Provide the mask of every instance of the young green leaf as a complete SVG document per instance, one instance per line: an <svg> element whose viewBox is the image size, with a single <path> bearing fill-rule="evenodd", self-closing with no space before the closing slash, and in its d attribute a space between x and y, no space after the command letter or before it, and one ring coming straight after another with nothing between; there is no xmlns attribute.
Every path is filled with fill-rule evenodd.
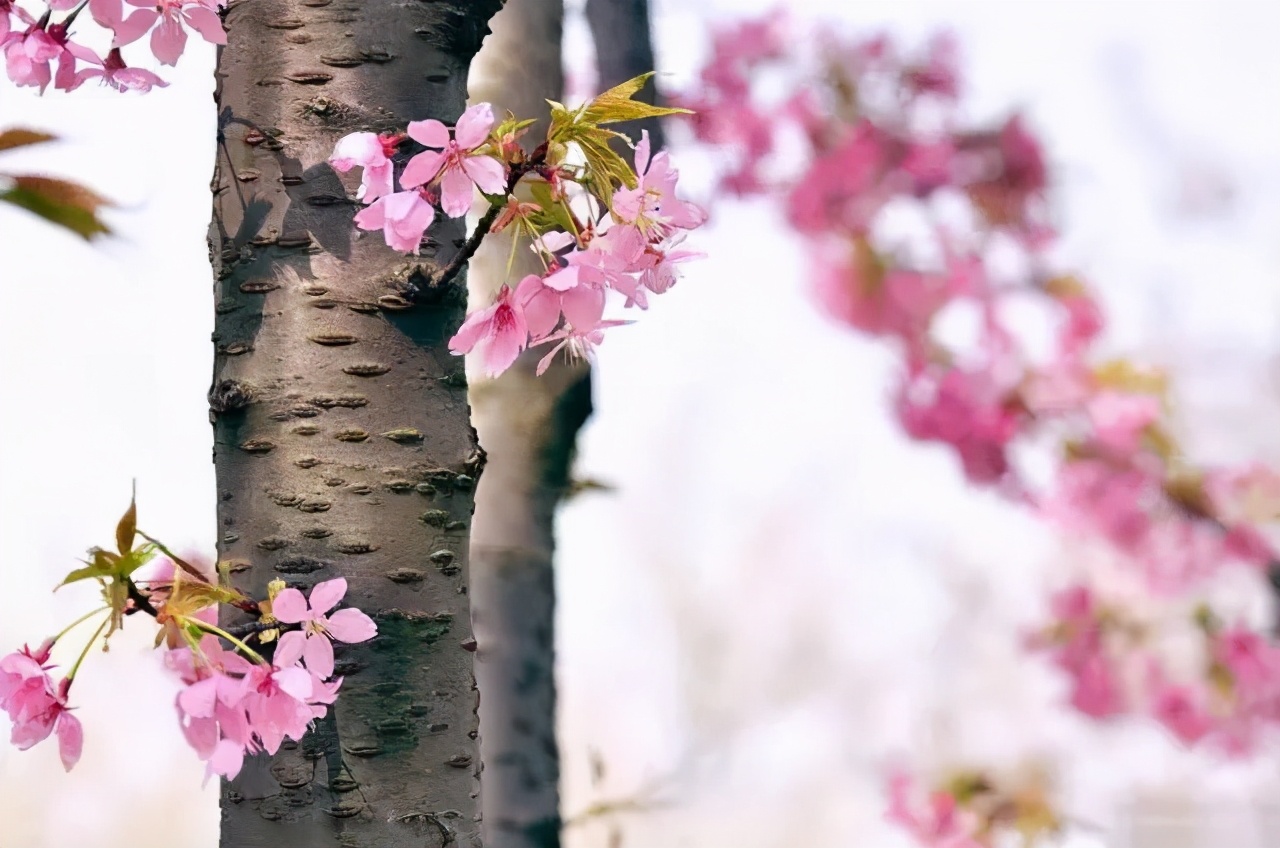
<svg viewBox="0 0 1280 848"><path fill-rule="evenodd" d="M110 206L110 202L84 187L72 182L53 178L28 175L9 176L12 186L0 190L0 201L11 203L51 222L68 229L89 241L96 236L110 234L110 229L96 216L99 207Z"/></svg>
<svg viewBox="0 0 1280 848"><path fill-rule="evenodd" d="M582 108L579 120L596 125L600 125L677 114L691 114L690 110L680 108L660 107L632 99L655 73L648 72L618 85L602 93Z"/></svg>

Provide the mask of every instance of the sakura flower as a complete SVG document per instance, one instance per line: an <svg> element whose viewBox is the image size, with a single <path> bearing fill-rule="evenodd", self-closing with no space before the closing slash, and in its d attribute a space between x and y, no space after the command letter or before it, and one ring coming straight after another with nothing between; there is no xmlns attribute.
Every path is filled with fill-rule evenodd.
<svg viewBox="0 0 1280 848"><path fill-rule="evenodd" d="M78 71L69 90L75 90L90 79L99 78L102 83L122 92L131 91L149 92L154 87L167 87L168 83L151 71L126 66L119 48L113 48L103 60L99 60L95 57L91 60L86 60L98 68L86 68Z"/></svg>
<svg viewBox="0 0 1280 848"><path fill-rule="evenodd" d="M226 34L216 10L221 5L213 0L124 0L131 6L139 7L125 18L121 0L90 0L89 8L96 22L116 33L112 47L122 47L134 42L150 31L150 46L153 53L162 64L174 66L186 48L187 28L195 30L210 44L226 45Z"/></svg>
<svg viewBox="0 0 1280 848"><path fill-rule="evenodd" d="M614 192L612 214L619 221L634 225L643 232L665 237L679 229L688 230L702 225L707 219L706 212L694 203L678 199L674 193L679 172L671 166L667 152L663 150L651 158L648 134L645 130L635 150L635 164L639 184L633 189L622 188Z"/></svg>
<svg viewBox="0 0 1280 848"><path fill-rule="evenodd" d="M627 321L612 320L598 322L594 325L585 325L580 328L568 326L548 336L544 341L553 341L557 342L539 362L535 373L540 376L548 369L556 353L563 349L567 349L570 359L581 360L591 358L595 348L603 341L605 328L631 323Z"/></svg>
<svg viewBox="0 0 1280 848"><path fill-rule="evenodd" d="M27 648L0 658L0 708L4 709L13 723L11 742L20 750L26 750L57 732L61 761L68 772L80 759L83 741L83 731L79 720L68 711L67 698L71 680L65 678L56 687L48 673L46 664L52 643L47 642L33 653Z"/></svg>
<svg viewBox="0 0 1280 848"><path fill-rule="evenodd" d="M281 637L276 660L296 654L303 656L308 669L323 680L332 676L334 668L334 651L330 639L350 643L366 642L377 634L376 624L359 609L349 608L330 613L346 593L348 584L343 577L319 583L312 589L309 601L297 589L287 588L280 592L272 602L272 614L280 621L287 624L302 624L302 630L285 632Z"/></svg>
<svg viewBox="0 0 1280 848"><path fill-rule="evenodd" d="M405 191L381 196L354 216L354 221L361 229L370 230L382 229L387 245L396 250L417 255L423 236L434 220L434 209L419 189Z"/></svg>
<svg viewBox="0 0 1280 848"><path fill-rule="evenodd" d="M367 204L393 192L393 163L390 159L405 136L389 133L380 135L369 132L350 133L338 141L329 162L334 169L344 173L357 166L363 168L361 185L356 197Z"/></svg>
<svg viewBox="0 0 1280 848"><path fill-rule="evenodd" d="M523 278L516 288L515 299L522 307L528 333L536 342L545 338L555 329L562 316L574 326L594 326L601 320L605 304L605 293L602 288L585 285L574 286L566 290L560 290L547 284L545 280L534 274Z"/></svg>
<svg viewBox="0 0 1280 848"><path fill-rule="evenodd" d="M922 804L913 791L914 780L899 772L890 778L889 793L889 806L885 816L887 820L904 828L925 848L985 848L973 837L978 825L976 816L959 808L954 796L947 792L933 791Z"/></svg>
<svg viewBox="0 0 1280 848"><path fill-rule="evenodd" d="M481 103L467 109L459 119L452 137L447 127L438 120L411 122L408 126L409 136L430 149L410 159L400 179L401 188L410 189L440 179L442 210L450 217L463 217L472 206L473 186L490 195L506 195L506 177L504 164L494 157L474 153L487 139L494 122L492 110L488 103Z"/></svg>
<svg viewBox="0 0 1280 848"><path fill-rule="evenodd" d="M508 286L503 286L493 304L487 308L471 313L449 342L449 348L455 354L477 353L485 373L491 376L497 376L510 367L528 343L528 327L523 307Z"/></svg>
<svg viewBox="0 0 1280 848"><path fill-rule="evenodd" d="M249 727L261 741L263 749L274 755L285 737L300 741L314 717L313 711L307 702L315 691L311 674L296 664L299 655L284 650L283 646L277 650L275 665L253 665L245 678L246 693L243 700Z"/></svg>
<svg viewBox="0 0 1280 848"><path fill-rule="evenodd" d="M74 64L76 56L70 52L65 26L54 24L45 29L40 23L33 23L23 33L9 32L4 41L4 52L8 77L19 87L37 87L42 94L54 76L49 63L58 60L57 87L66 89L72 85L75 73ZM75 44L77 54L84 50L88 56L93 53Z"/></svg>
<svg viewBox="0 0 1280 848"><path fill-rule="evenodd" d="M1183 742L1190 744L1198 741L1212 731L1212 720L1205 711L1199 700L1189 687L1167 684L1157 691L1151 709L1153 716Z"/></svg>
<svg viewBox="0 0 1280 848"><path fill-rule="evenodd" d="M1095 429L1095 436L1100 443L1114 450L1124 453L1130 453L1138 449L1142 435L1146 428L1158 420L1160 415L1160 401L1151 395L1127 394L1107 390L1094 396L1088 403L1087 410Z"/></svg>

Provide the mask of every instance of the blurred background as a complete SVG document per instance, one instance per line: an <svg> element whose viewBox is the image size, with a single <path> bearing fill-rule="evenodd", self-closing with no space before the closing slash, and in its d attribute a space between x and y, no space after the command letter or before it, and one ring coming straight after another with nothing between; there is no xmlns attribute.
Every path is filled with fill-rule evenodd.
<svg viewBox="0 0 1280 848"><path fill-rule="evenodd" d="M559 519L561 745L569 845L763 848L783 844L893 848L910 844L884 822L883 758L906 747L936 757L1012 764L1029 750L1058 761L1072 848L1260 848L1280 842L1280 775L1273 761L1226 767L1184 750L1148 722L1099 727L1061 709L1064 681L1017 649L1017 635L1041 615L1047 586L1091 556L1019 508L967 485L951 450L907 441L887 411L896 359L885 347L826 320L810 300L800 244L768 203L719 204L695 245L709 255L634 325L611 332L597 359L595 415L585 430L577 475L611 486L570 500ZM1112 321L1104 348L1167 367L1176 377L1178 436L1200 461L1280 461L1280 120L1271 95L1280 89L1280 7L1248 2L796 2L788 7L796 18L823 16L917 45L942 27L957 33L973 118L995 118L1020 108L1046 143L1066 259L1094 284ZM65 138L57 147L7 154L5 164L76 178L123 205L111 218L120 238L89 247L15 211L0 208L0 281L0 535L8 546L0 604L0 647L38 641L90 604L92 588L50 589L90 545L105 544L137 478L142 528L175 546L213 550L214 491L207 409L212 299L206 245L214 132L210 49L194 40L167 88L140 98L88 87L71 97L0 87L0 124L50 129ZM24 753L0 745L0 848L217 845L217 795L178 733L166 680L142 630L127 631L80 676L84 761L66 776L48 744ZM709 23L770 8L747 0L654 0L654 30L663 87L684 87L705 59ZM706 194L708 154L675 127L671 137L689 195ZM575 16L565 35L570 64L591 65L587 27Z"/></svg>

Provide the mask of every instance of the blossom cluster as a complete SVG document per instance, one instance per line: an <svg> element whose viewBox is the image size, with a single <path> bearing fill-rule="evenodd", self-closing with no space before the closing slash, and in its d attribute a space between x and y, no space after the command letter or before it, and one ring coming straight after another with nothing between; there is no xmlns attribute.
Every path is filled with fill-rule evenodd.
<svg viewBox="0 0 1280 848"><path fill-rule="evenodd" d="M93 549L85 567L71 572L61 585L92 579L100 584L106 605L87 614L34 649L27 646L0 658L0 705L12 722L11 743L24 750L56 734L62 763L68 772L81 757L83 730L67 701L71 686L90 650L139 612L151 616L160 627L155 645L165 644L164 663L183 684L174 703L183 735L206 765L206 776L236 777L246 755L263 751L274 755L286 738L298 741L337 698L343 679L335 676L334 642L357 643L372 639L378 633L374 621L356 607L337 608L348 590L344 578L320 582L308 595L274 580L265 599L254 601L151 540L138 547L133 546L135 512L132 506L117 529L118 552ZM57 682L52 675L51 652L79 625L97 618L99 623L68 673ZM241 636L218 626L218 604L228 604L257 619ZM150 564L149 577L140 570Z"/></svg>
<svg viewBox="0 0 1280 848"><path fill-rule="evenodd" d="M699 254L680 247L687 233L706 221L704 210L676 196L678 174L665 151L653 153L646 133L635 146L635 171L599 142L621 136L598 126L611 121L670 112L629 100L644 78L616 88L578 109L575 117L559 106L565 120L553 120L547 141L530 157L516 141L529 123L510 119L496 127L490 104L476 104L465 111L452 130L436 120L409 123L406 134L359 132L340 139L329 162L340 172L363 168L356 197L366 205L354 218L358 228L383 232L387 245L398 251L416 255L438 207L449 217L463 217L471 208L475 189L483 193L490 206L471 241L509 228L540 257L544 272L501 287L490 306L472 312L448 345L455 354L475 353L485 373L495 377L510 367L525 348L550 344L537 369L540 375L560 350L583 357L602 341L604 329L627 322L604 318L608 291L620 294L625 307L648 308L649 296L666 292L679 278L678 264ZM408 160L398 178L400 191L393 191L393 158L400 144L410 139L427 148ZM586 148L585 164L571 164L568 159L570 145Z"/></svg>
<svg viewBox="0 0 1280 848"><path fill-rule="evenodd" d="M1085 283L1052 261L1056 236L1049 211L1050 168L1027 119L1016 114L991 126L973 126L962 118L958 53L953 39L938 37L919 55L903 54L885 37L846 39L830 28L810 38L795 37L785 16L779 14L725 28L714 37L712 53L695 86L676 101L693 109L692 130L727 162L719 184L725 194L773 197L806 243L816 300L832 320L888 342L900 353L901 370L892 410L910 438L950 446L967 478L1025 504L1079 541L1106 550L1141 596L1173 617L1140 616L1120 598L1102 599L1089 583L1067 587L1051 601L1055 620L1027 640L1069 676L1072 706L1096 718L1137 713L1154 719L1187 744L1208 740L1220 751L1241 755L1255 750L1265 730L1280 724L1280 650L1271 635L1240 621L1220 622L1202 599L1212 580L1240 567L1260 578L1278 559L1267 523L1280 517L1280 475L1270 468L1197 468L1188 461L1169 432L1165 375L1151 368L1099 355L1106 316ZM1055 447L1057 466L1047 487L1020 470L1016 451L1048 444ZM1160 646L1171 633L1190 630L1203 657L1193 673L1168 660ZM948 839L922 826L913 828L928 845L969 845ZM1022 320L1030 311L1052 328L1046 340ZM760 85L768 75L791 75L785 85ZM764 93L788 91L781 101Z"/></svg>
<svg viewBox="0 0 1280 848"><path fill-rule="evenodd" d="M36 87L42 94L52 82L56 89L73 91L92 79L120 91L149 91L154 87L168 86L155 72L126 64L122 49L148 36L150 51L161 64L174 66L185 50L189 30L212 44L226 44L226 36L219 13L226 0L45 0L38 16L14 0L0 0L0 46L9 79L19 87ZM74 28L87 8L90 19L110 35L109 47L104 55L72 37Z"/></svg>

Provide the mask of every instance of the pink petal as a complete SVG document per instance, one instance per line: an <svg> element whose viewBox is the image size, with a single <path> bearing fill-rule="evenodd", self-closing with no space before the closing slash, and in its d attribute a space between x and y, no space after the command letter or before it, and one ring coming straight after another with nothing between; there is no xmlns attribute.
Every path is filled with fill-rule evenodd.
<svg viewBox="0 0 1280 848"><path fill-rule="evenodd" d="M575 265L570 265L552 273L543 280L544 285L559 292L563 292L579 286L580 280L580 268Z"/></svg>
<svg viewBox="0 0 1280 848"><path fill-rule="evenodd" d="M362 611L352 608L348 608L339 611L328 617L325 626L334 639L346 643L357 643L366 641L373 638L377 633L377 627L373 620Z"/></svg>
<svg viewBox="0 0 1280 848"><path fill-rule="evenodd" d="M457 332L449 341L449 349L456 354L463 354L471 352L481 339L488 334L492 317L497 307L496 305L472 313L468 316Z"/></svg>
<svg viewBox="0 0 1280 848"><path fill-rule="evenodd" d="M473 202L473 182L464 171L452 167L445 174L441 182L441 206L446 215L456 218L465 216L470 209Z"/></svg>
<svg viewBox="0 0 1280 848"><path fill-rule="evenodd" d="M159 16L153 8L136 10L125 19L114 26L110 27L116 33L112 42L112 47L122 47L137 41L152 28Z"/></svg>
<svg viewBox="0 0 1280 848"><path fill-rule="evenodd" d="M606 296L604 290L585 286L581 286L564 293L561 299L561 306L566 319L576 332L587 332L596 327L602 318Z"/></svg>
<svg viewBox="0 0 1280 848"><path fill-rule="evenodd" d="M114 30L123 17L123 8L120 0L89 0L89 10L95 22L107 29Z"/></svg>
<svg viewBox="0 0 1280 848"><path fill-rule="evenodd" d="M304 657L307 669L322 679L326 679L332 676L334 669L334 654L333 645L326 636L318 635L306 640L306 647Z"/></svg>
<svg viewBox="0 0 1280 848"><path fill-rule="evenodd" d="M346 135L338 141L329 160L330 165L340 172L346 172L356 166L367 167L371 164L380 162L385 159L381 143L374 132L358 132Z"/></svg>
<svg viewBox="0 0 1280 848"><path fill-rule="evenodd" d="M357 198L368 205L380 197L387 196L393 192L393 164L389 159L381 164L367 166L363 172L361 185L357 193Z"/></svg>
<svg viewBox="0 0 1280 848"><path fill-rule="evenodd" d="M218 687L217 677L205 679L191 685L182 690L177 697L177 703L186 715L198 718L207 718L213 716Z"/></svg>
<svg viewBox="0 0 1280 848"><path fill-rule="evenodd" d="M495 121L491 106L487 103L479 103L467 109L459 119L455 128L455 138L459 147L465 150L471 150L484 143Z"/></svg>
<svg viewBox="0 0 1280 848"><path fill-rule="evenodd" d="M152 31L150 41L152 52L162 64L174 66L184 51L187 38L187 33L175 17L164 16L157 27Z"/></svg>
<svg viewBox="0 0 1280 848"><path fill-rule="evenodd" d="M341 577L319 583L312 589L310 597L310 607L314 616L322 615L335 607L347 592L348 584L344 578Z"/></svg>
<svg viewBox="0 0 1280 848"><path fill-rule="evenodd" d="M445 156L435 151L426 151L413 157L408 163L400 178L401 189L412 189L429 182L436 177L445 161Z"/></svg>
<svg viewBox="0 0 1280 848"><path fill-rule="evenodd" d="M288 667L295 666L305 653L305 643L308 638L303 631L295 631L284 632L280 637L274 658L275 664L280 667Z"/></svg>
<svg viewBox="0 0 1280 848"><path fill-rule="evenodd" d="M198 5L189 5L184 8L182 13L187 23L209 43L224 46L227 42L226 32L217 13L205 7Z"/></svg>
<svg viewBox="0 0 1280 848"><path fill-rule="evenodd" d="M304 669L295 665L275 671L272 676L276 684L282 692L298 700L304 700L310 696L313 690L311 675Z"/></svg>
<svg viewBox="0 0 1280 848"><path fill-rule="evenodd" d="M560 296L555 290L540 286L537 291L524 302L524 310L529 332L535 340L540 340L552 332L561 318ZM521 288L525 287L522 281Z"/></svg>
<svg viewBox="0 0 1280 848"><path fill-rule="evenodd" d="M386 214L385 205L389 195L378 200L354 215L354 223L360 228L366 230L376 230L383 229L386 223Z"/></svg>
<svg viewBox="0 0 1280 848"><path fill-rule="evenodd" d="M428 147L442 149L448 146L450 139L450 134L448 128L438 120L431 119L422 121L410 122L406 131L411 138Z"/></svg>
<svg viewBox="0 0 1280 848"><path fill-rule="evenodd" d="M491 195L505 195L507 182L503 165L497 159L487 156L471 156L463 159L462 168L470 179L485 193Z"/></svg>
<svg viewBox="0 0 1280 848"><path fill-rule="evenodd" d="M237 776L243 765L244 751L241 745L228 739L222 739L216 746L208 762L208 773L220 775L232 780Z"/></svg>
<svg viewBox="0 0 1280 848"><path fill-rule="evenodd" d="M65 770L69 772L80 759L83 745L83 731L82 726L78 719L68 712L63 712L59 717L57 731L60 758Z"/></svg>
<svg viewBox="0 0 1280 848"><path fill-rule="evenodd" d="M277 595L271 602L272 615L278 620L285 623L301 623L312 619L306 599L299 590L292 588L286 588Z"/></svg>
<svg viewBox="0 0 1280 848"><path fill-rule="evenodd" d="M212 718L188 718L184 722L182 712L179 711L181 727L185 739L201 758L205 758L211 754L217 743L219 735L218 730L218 722Z"/></svg>

